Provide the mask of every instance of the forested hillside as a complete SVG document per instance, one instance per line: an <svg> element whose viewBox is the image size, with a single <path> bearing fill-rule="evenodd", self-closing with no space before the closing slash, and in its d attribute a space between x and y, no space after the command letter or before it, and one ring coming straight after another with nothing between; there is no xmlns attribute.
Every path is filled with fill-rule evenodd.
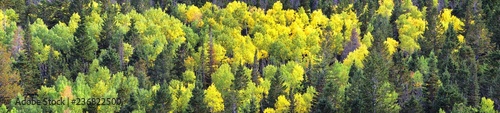
<svg viewBox="0 0 500 113"><path fill-rule="evenodd" d="M287 0L244 0L240 1L224 0L0 0L0 113L25 113L56 112L73 113L88 112L92 113L129 112L139 113L154 112L183 112L244 112L285 113L326 112L387 113L456 112L498 113L500 108L500 1L496 0ZM64 105L28 104L21 102L64 99Z"/></svg>

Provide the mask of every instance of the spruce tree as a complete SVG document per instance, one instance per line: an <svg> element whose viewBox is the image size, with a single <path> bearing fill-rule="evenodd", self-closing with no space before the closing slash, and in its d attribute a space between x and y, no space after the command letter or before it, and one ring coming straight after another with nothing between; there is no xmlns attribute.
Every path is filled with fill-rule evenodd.
<svg viewBox="0 0 500 113"><path fill-rule="evenodd" d="M264 106L264 108L270 108L275 107L276 99L279 98L277 97L286 93L283 92L285 88L282 84L283 84L283 81L281 75L280 69L279 68L271 81L271 87L269 91L269 93L266 99Z"/></svg>
<svg viewBox="0 0 500 113"><path fill-rule="evenodd" d="M489 31L492 33L491 40L494 43L496 43L496 47L500 47L500 23L498 22L498 18L500 18L500 1L496 0L482 0L481 3L482 3L482 7L480 8L484 9L484 16L485 22Z"/></svg>
<svg viewBox="0 0 500 113"><path fill-rule="evenodd" d="M426 98L424 106L426 112L438 112L436 111L440 109L433 106L434 102L437 96L438 91L440 88L441 87L440 84L442 84L439 77L439 68L437 67L438 65L438 60L433 51L431 51L429 55L428 63L429 65L429 73L425 76L424 77L424 97Z"/></svg>
<svg viewBox="0 0 500 113"><path fill-rule="evenodd" d="M438 4L437 2L433 2L427 1L429 2L425 2L425 7L427 7L425 18L427 22L427 27L425 31L423 36L427 39L423 40L419 40L422 54L427 55L433 50L437 50L436 47L437 34L437 30L439 19L438 21L439 13L437 7L438 9Z"/></svg>
<svg viewBox="0 0 500 113"><path fill-rule="evenodd" d="M478 64L474 56L474 52L470 46L463 46L459 49L458 53L460 57L463 60L458 61L459 65L457 72L456 78L454 81L457 83L461 90L461 92L465 93L467 100L467 105L469 105L475 107L479 107L480 100L479 93L478 73L477 72L478 68Z"/></svg>
<svg viewBox="0 0 500 113"><path fill-rule="evenodd" d="M372 99L374 95L374 90L372 90L373 82L371 82L371 78L367 78L362 69L357 68L356 66L352 66L350 70L349 75L350 77L349 82L353 85L347 89L346 96L347 100L346 111L352 112L354 113L358 113L366 111L370 111L375 108L372 107L375 103Z"/></svg>

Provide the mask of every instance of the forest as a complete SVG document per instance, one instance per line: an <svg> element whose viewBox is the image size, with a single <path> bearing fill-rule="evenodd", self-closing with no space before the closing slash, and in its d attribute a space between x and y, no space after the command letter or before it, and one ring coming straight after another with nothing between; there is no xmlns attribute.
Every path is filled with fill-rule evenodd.
<svg viewBox="0 0 500 113"><path fill-rule="evenodd" d="M323 112L362 113L499 113L500 107L500 0L494 0L21 0L0 0L0 113L38 113L42 112L77 113L83 112L98 113L144 113L148 112L171 113L211 112L216 113L290 113ZM52 100L62 99L67 104L47 105L24 103L31 101ZM109 104L102 104L103 99Z"/></svg>

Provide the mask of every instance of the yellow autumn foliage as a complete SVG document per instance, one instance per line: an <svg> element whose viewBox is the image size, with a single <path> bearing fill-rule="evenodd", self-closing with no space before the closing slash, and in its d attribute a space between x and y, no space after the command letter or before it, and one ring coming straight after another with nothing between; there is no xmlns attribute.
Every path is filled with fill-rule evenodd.
<svg viewBox="0 0 500 113"><path fill-rule="evenodd" d="M397 50L397 48L399 44L397 41L390 37L388 37L386 41L384 41L385 46L386 44L386 49L390 57L391 56L395 53L394 52L398 51Z"/></svg>
<svg viewBox="0 0 500 113"><path fill-rule="evenodd" d="M205 96L204 101L206 105L210 108L210 112L222 112L224 109L224 101L221 94L216 88L214 84L210 85L205 91Z"/></svg>
<svg viewBox="0 0 500 113"><path fill-rule="evenodd" d="M275 104L275 112L281 113L285 113L289 112L289 106L291 105L289 101L289 100L286 99L284 95L280 95L277 100Z"/></svg>
<svg viewBox="0 0 500 113"><path fill-rule="evenodd" d="M403 7L402 5L403 10L404 10L408 12L401 15L400 15L396 21L398 28L399 38L401 42L400 47L403 51L406 51L410 53L410 54L420 49L420 47L418 41L421 37L422 39L426 26L426 22L421 11L419 11L417 7L413 5L411 1L407 0L403 2Z"/></svg>
<svg viewBox="0 0 500 113"><path fill-rule="evenodd" d="M276 111L272 108L266 108L264 111L264 113L276 113Z"/></svg>
<svg viewBox="0 0 500 113"><path fill-rule="evenodd" d="M5 28L3 27L4 25L4 21L5 23L4 18L5 20L5 15L4 15L2 10L0 10L0 28Z"/></svg>
<svg viewBox="0 0 500 113"><path fill-rule="evenodd" d="M348 67L352 67L350 66L354 65L358 68L362 68L364 67L363 63L364 59L368 56L369 52L367 46L362 44L359 48L349 53L346 59L344 59L343 64Z"/></svg>
<svg viewBox="0 0 500 113"><path fill-rule="evenodd" d="M123 55L124 53L123 58L126 64L127 63L131 60L129 59L132 55L134 50L134 47L131 47L133 46L127 43L123 43Z"/></svg>
<svg viewBox="0 0 500 113"><path fill-rule="evenodd" d="M379 7L376 11L376 15L377 14L381 15L387 18L389 18L392 14L393 8L394 10L394 5L393 0L380 0L378 1L380 6Z"/></svg>
<svg viewBox="0 0 500 113"><path fill-rule="evenodd" d="M301 82L304 80L303 76L305 73L305 72L302 66L295 62L290 62L286 64L281 66L280 71L282 76L283 81L282 85L285 87L284 92L289 93L290 91L300 87Z"/></svg>
<svg viewBox="0 0 500 113"><path fill-rule="evenodd" d="M441 15L439 17L440 22L442 27L443 27L444 30L447 30L450 24L453 24L453 27L455 31L460 32L463 30L464 23L458 18L455 16L451 14L452 10L453 9L443 9Z"/></svg>
<svg viewBox="0 0 500 113"><path fill-rule="evenodd" d="M460 35L457 36L459 42L461 43L465 43L465 41L464 36L460 34Z"/></svg>
<svg viewBox="0 0 500 113"><path fill-rule="evenodd" d="M323 14L321 10L315 10L311 15L311 20L310 25L314 27L318 27L321 26L322 28L326 27L325 25L327 24L329 19Z"/></svg>
<svg viewBox="0 0 500 113"><path fill-rule="evenodd" d="M226 56L225 57L226 51L226 49L222 46L219 44L213 44L214 58L215 61L218 62L222 61Z"/></svg>
<svg viewBox="0 0 500 113"><path fill-rule="evenodd" d="M316 92L314 88L313 87L309 87L307 90L307 92L303 94L298 93L294 95L295 112L302 113L309 112L313 104L312 102Z"/></svg>
<svg viewBox="0 0 500 113"><path fill-rule="evenodd" d="M119 14L113 18L115 19L114 24L116 27L117 25L117 30L119 34L123 34L127 33L130 29L131 23L131 17L132 16L123 14Z"/></svg>
<svg viewBox="0 0 500 113"><path fill-rule="evenodd" d="M202 16L202 14L199 8L193 5L189 6L187 11L185 12L186 16L188 22L198 21L201 20Z"/></svg>
<svg viewBox="0 0 500 113"><path fill-rule="evenodd" d="M369 49L372 45L373 37L371 33L369 32L365 34L362 40L361 40L363 44L367 46Z"/></svg>
<svg viewBox="0 0 500 113"><path fill-rule="evenodd" d="M70 20L68 26L70 30L70 34L71 34L75 33L77 28L78 28L78 25L81 20L80 21L80 17L78 13L74 13L70 18ZM0 19L1 21L1 17Z"/></svg>
<svg viewBox="0 0 500 113"><path fill-rule="evenodd" d="M234 42L232 46L233 46L234 57L233 60L241 65L248 63L253 63L254 61L255 54L256 50L256 48L253 44L251 40L252 39L247 36L240 36L242 35L238 32L241 30L233 30L232 34L233 36Z"/></svg>

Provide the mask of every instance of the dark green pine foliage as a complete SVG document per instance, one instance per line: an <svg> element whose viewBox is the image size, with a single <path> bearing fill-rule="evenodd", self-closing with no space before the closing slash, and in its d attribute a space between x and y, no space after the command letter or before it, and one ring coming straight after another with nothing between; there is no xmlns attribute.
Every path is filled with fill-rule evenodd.
<svg viewBox="0 0 500 113"><path fill-rule="evenodd" d="M402 110L401 112L418 113L423 112L423 102L425 102L425 98L423 98L423 87L417 84L424 84L419 81L415 81L417 76L417 74L421 74L421 78L422 77L427 75L429 70L428 67L427 59L423 57L412 59L414 57L410 56L406 62L407 62L404 67L408 67L410 71L409 70L407 74L403 74L409 76L407 81L403 89L403 93L399 93L402 98L400 101L403 101ZM413 56L417 57L417 55L413 53Z"/></svg>
<svg viewBox="0 0 500 113"><path fill-rule="evenodd" d="M487 56L487 59L481 68L480 73L481 73L479 77L480 87L481 91L480 92L481 96L492 97L499 97L500 95L500 89L497 87L500 87L500 76L497 75L500 75L500 50L490 52Z"/></svg>
<svg viewBox="0 0 500 113"><path fill-rule="evenodd" d="M453 108L453 105L466 102L466 100L462 95L462 93L460 93L459 89L455 84L451 82L450 77L451 76L446 67L445 68L446 72L442 73L442 78L443 86L439 89L437 97L434 103L434 106L440 109L442 109L446 111L446 112L450 112Z"/></svg>
<svg viewBox="0 0 500 113"><path fill-rule="evenodd" d="M429 8L429 6L427 6L427 2L431 2L432 1L422 0L412 0L414 5L418 7L419 10L421 10L425 7Z"/></svg>
<svg viewBox="0 0 500 113"><path fill-rule="evenodd" d="M249 69L247 68L246 67L242 65L238 65L237 68L231 68L236 71L234 75L235 77L234 81L233 79L233 84L230 86L234 87L232 89L238 90L242 90L242 89L246 88L248 81L249 83L249 78L245 73L246 69L247 70Z"/></svg>
<svg viewBox="0 0 500 113"><path fill-rule="evenodd" d="M374 95L376 92L372 89L373 83L372 81L371 83L371 78L367 78L364 73L362 69L358 69L356 66L352 66L350 70L349 76L350 76L349 82L351 83L355 83L357 84L352 84L346 91L346 95L348 100L347 103L346 111L348 111L354 113L360 113L368 111L370 111L375 108L373 106L375 103L372 99Z"/></svg>
<svg viewBox="0 0 500 113"><path fill-rule="evenodd" d="M119 54L116 49L108 48L110 49L101 49L98 59L101 65L108 67L111 73L115 73L119 71L120 71L120 66L119 68L120 62L120 58Z"/></svg>
<svg viewBox="0 0 500 113"><path fill-rule="evenodd" d="M175 79L179 80L179 74L172 73L174 66L175 66L174 61L175 58L170 54L169 50L165 48L158 56L156 60L154 62L154 66L148 69L148 75L150 75L152 81L156 83L158 83L164 81L168 83L172 80Z"/></svg>
<svg viewBox="0 0 500 113"><path fill-rule="evenodd" d="M150 75L153 82L159 82L164 81L169 82L174 79L180 79L182 74L186 69L183 65L184 64L184 60L188 57L188 48L186 44L186 42L179 47L175 49L174 45L170 44L166 45L162 52L158 55L157 59L154 62L155 66L148 68L148 75Z"/></svg>
<svg viewBox="0 0 500 113"><path fill-rule="evenodd" d="M37 12L29 12L33 15L29 15L31 19L35 20L37 18L41 18L48 27L48 28L52 28L52 27L60 22L69 22L70 16L71 18L72 13L70 13L70 9L69 9L71 1L69 0L46 1L45 0L44 1L40 1L40 5L35 5L37 10L34 10Z"/></svg>
<svg viewBox="0 0 500 113"><path fill-rule="evenodd" d="M250 80L250 74L251 70L242 65L237 65L237 68L231 68L233 73L234 73L235 78L231 86L232 91L228 93L231 93L227 102L225 99L225 106L228 105L230 106L224 108L226 108L226 111L232 111L236 109L237 111L238 104L237 100L241 100L238 97L238 91L243 90L247 87L247 85ZM256 110L256 105L255 107L252 103L250 107L243 108L243 111L246 112L256 112L253 110ZM254 100L252 99L251 101L253 102Z"/></svg>
<svg viewBox="0 0 500 113"><path fill-rule="evenodd" d="M323 13L324 14L328 16L329 18L333 12L334 14L334 10L333 7L330 7L334 5L334 1L330 0L320 0L318 4L318 9L322 9Z"/></svg>
<svg viewBox="0 0 500 113"><path fill-rule="evenodd" d="M390 74L387 74L389 78L387 78L390 82L394 84L394 88L399 95L398 99L400 104L402 105L407 102L409 101L411 93L411 82L410 84L411 79L410 75L411 75L410 69L413 61L413 57L409 56L407 52L401 51L399 51L394 53L392 61L393 62L393 66L391 67ZM404 108L402 109L406 109L408 108Z"/></svg>
<svg viewBox="0 0 500 113"><path fill-rule="evenodd" d="M226 93L228 93L226 97L222 92L222 97L224 101L224 111L228 111L235 112L238 110L238 90L233 90L235 89L230 88L231 90ZM247 109L245 110L249 110L251 109ZM233 86L232 84L231 86Z"/></svg>
<svg viewBox="0 0 500 113"><path fill-rule="evenodd" d="M133 90L134 86L128 85L131 84L127 82L131 81L131 80L132 76L134 69L132 66L129 66L123 73L126 77L131 77L131 78L127 78L129 79L126 81L122 81L121 87L117 89L118 98L120 98L123 102L123 104L121 106L119 111L122 112L126 112L133 111L133 109L132 107L135 103L132 102L133 97L132 94L137 90ZM123 86L126 85L127 85L127 87ZM168 96L170 95L165 95Z"/></svg>
<svg viewBox="0 0 500 113"><path fill-rule="evenodd" d="M61 56L59 58L55 58L54 55L54 50L51 50L49 54L48 59L44 64L45 67L43 73L44 71L47 76L46 78L47 80L45 84L46 86L50 86L54 85L59 75L60 76L65 76L69 78L71 77L71 74L69 68L68 70L68 65L63 58L66 58Z"/></svg>
<svg viewBox="0 0 500 113"><path fill-rule="evenodd" d="M90 3L91 3L91 0L77 0L79 1L74 1L70 2L69 9L70 14L77 13L80 15L87 15L88 13L87 14L84 8L84 7Z"/></svg>
<svg viewBox="0 0 500 113"><path fill-rule="evenodd" d="M463 103L458 103L460 104L454 104L451 113L474 113L478 111L479 110L475 107L467 106L467 105Z"/></svg>
<svg viewBox="0 0 500 113"><path fill-rule="evenodd" d="M474 52L476 59L481 59L478 61L482 61L482 59L484 59L486 54L494 49L494 45L490 42L491 33L489 31L486 26L485 18L483 9L482 8L482 3L478 0L469 0L468 3L466 10L465 25L465 42L470 46Z"/></svg>
<svg viewBox="0 0 500 113"><path fill-rule="evenodd" d="M391 105L388 104L398 104L396 103L392 103L386 102L381 104L380 101L385 100L390 92L394 91L394 87L388 87L383 84L389 84L389 67L391 66L389 62L385 60L381 54L382 53L374 52L366 59L364 70L356 69L355 67L351 67L350 77L353 79L350 79L350 83L356 83L347 90L348 102L349 108L351 109L350 112L364 112L368 111L373 112L392 112L387 110L392 110L392 108L387 108Z"/></svg>
<svg viewBox="0 0 500 113"><path fill-rule="evenodd" d="M384 17L381 15L376 15L376 16L372 18L371 23L372 24L374 28L372 32L373 38L374 38L373 43L373 47L369 48L372 49L371 51L375 50L380 51L386 48L383 42L386 41L387 37L392 37L392 30L391 30L394 26L390 22L389 18Z"/></svg>
<svg viewBox="0 0 500 113"><path fill-rule="evenodd" d="M380 59L384 57L380 56L377 58L375 58L374 54L371 54L366 60L365 64L365 68L363 69L362 73L367 73L361 77L365 77L360 82L364 84L360 89L360 91L366 93L362 95L361 96L363 100L364 100L361 106L365 108L361 110L358 112L368 111L375 112L376 110L376 106L377 102L376 101L378 96L377 93L377 88L379 88L380 84L382 84L383 79L384 77L386 82L388 80L386 75L389 75L387 70L377 68L379 67L382 68L386 68L386 66L375 66L383 64ZM379 52L378 55L380 55Z"/></svg>
<svg viewBox="0 0 500 113"><path fill-rule="evenodd" d="M376 10L377 10L378 7L377 2L373 1L360 1L354 3L355 9L355 10L357 13L360 22L362 22L361 27L361 31L360 36L364 36L367 32L368 27L371 21L369 20L372 20ZM366 11L365 9L366 7Z"/></svg>
<svg viewBox="0 0 500 113"><path fill-rule="evenodd" d="M125 67L123 63L123 61L121 57L121 53L123 50L124 35L120 34L116 32L115 23L115 18L116 14L120 13L120 9L113 7L110 2L106 1L102 1L104 12L103 16L106 17L103 24L103 30L101 31L101 35L100 35L102 39L99 43L99 48L107 48L108 51L100 50L100 62L108 67L112 73L115 73L119 71L125 71ZM107 54L107 60L101 59L101 56ZM108 52L106 53L102 54L104 53L102 52Z"/></svg>
<svg viewBox="0 0 500 113"><path fill-rule="evenodd" d="M459 54L461 60L458 61L459 65L459 68L457 69L457 73L455 81L457 83L461 90L461 92L465 93L467 99L468 105L475 107L479 107L480 100L479 93L479 87L477 69L477 61L476 61L474 56L474 52L470 46L462 46L459 50L458 54Z"/></svg>
<svg viewBox="0 0 500 113"><path fill-rule="evenodd" d="M341 11L343 11L349 7L349 3L350 4L354 1L350 0L338 0L334 1L333 5L327 7L337 6L336 7L336 9L333 9L334 13L339 14L343 12Z"/></svg>
<svg viewBox="0 0 500 113"><path fill-rule="evenodd" d="M433 50L437 50L437 43L436 45L437 39L437 29L439 13L437 7L434 7L435 4L432 2L425 2L425 6L427 7L426 12L425 18L427 22L427 27L423 35L426 38L423 40L419 40L419 42L421 49L421 54L427 55Z"/></svg>
<svg viewBox="0 0 500 113"><path fill-rule="evenodd" d="M27 27L29 24L29 22L27 18L28 17L27 8L28 10L28 5L26 5L26 1L24 0L4 0L0 1L0 9L5 9L3 10L9 9L13 9L18 15L19 13L19 18L18 25L20 25L24 27Z"/></svg>
<svg viewBox="0 0 500 113"><path fill-rule="evenodd" d="M76 32L75 45L72 51L74 51L72 60L73 64L72 68L73 72L72 73L74 79L79 72L87 73L88 71L89 66L92 61L92 60L96 58L96 52L98 48L97 42L91 37L87 36L85 33L84 27L78 27ZM83 26L83 24L80 24L80 26Z"/></svg>
<svg viewBox="0 0 500 113"><path fill-rule="evenodd" d="M315 110L313 111L318 113L327 112L334 112L335 110L334 106L333 105L333 100L331 96L332 95L333 95L335 85L331 82L326 82L317 100L318 100L318 102L314 107L316 108L312 108Z"/></svg>
<svg viewBox="0 0 500 113"><path fill-rule="evenodd" d="M492 42L496 43L496 47L500 47L500 22L498 22L498 18L500 18L500 1L496 0L482 0L482 7L484 10L484 15L486 26L491 33L492 33L491 40Z"/></svg>
<svg viewBox="0 0 500 113"><path fill-rule="evenodd" d="M169 109L173 109L171 108L170 107L172 99L170 96L168 86L169 86L168 82L163 82L161 85L160 89L157 93L156 91L156 96L154 102L154 108L157 108L152 110L155 112L159 112L157 113L164 112L162 113L168 112ZM158 108L162 108L163 109L158 109Z"/></svg>
<svg viewBox="0 0 500 113"><path fill-rule="evenodd" d="M300 7L303 7L307 14L308 13L312 13L311 6L310 5L312 1L313 0L300 0L299 4L300 2L299 6L300 4Z"/></svg>
<svg viewBox="0 0 500 113"><path fill-rule="evenodd" d="M317 95L314 99L318 102L314 104L313 103L312 110L310 111L320 113L326 111L332 111L334 110L333 105L333 101L331 97L328 97L334 93L334 84L325 80L327 71L327 70L332 68L329 64L330 60L325 59L321 61L321 62L316 68L312 68L310 73L315 76L311 76L311 85L317 89ZM323 49L321 50L324 52L327 50ZM323 44L323 46L325 45L327 44Z"/></svg>
<svg viewBox="0 0 500 113"><path fill-rule="evenodd" d="M141 42L139 36L137 29L134 28L136 23L134 19L131 19L130 23L131 23L130 27L131 29L127 33L123 39L124 42L128 42L129 43L134 47L138 47ZM139 54L141 54L141 49L134 49L134 51L131 57L130 58L129 64L136 64L141 59Z"/></svg>
<svg viewBox="0 0 500 113"><path fill-rule="evenodd" d="M337 60L337 55L334 49L328 47L331 47L333 43L334 42L329 40L333 40L334 37L331 35L333 31L331 26L325 26L327 27L323 30L323 34L322 35L325 39L326 40L322 43L321 44L321 49L322 55L324 59L322 60L320 65L324 68L319 71L321 73L322 71L322 76L326 75L325 74L324 67L325 69L326 65L330 65L330 66L336 62Z"/></svg>
<svg viewBox="0 0 500 113"><path fill-rule="evenodd" d="M322 76L316 79L319 79L313 81L317 81L319 86L315 87L321 89L320 92L316 98L317 102L313 108L312 109L313 112L319 112L317 113L326 112L346 112L348 106L346 97L349 89L343 89L347 92L343 95L337 95L335 94L339 94L339 88L340 86L335 82L337 78L336 77L331 75L335 75L339 73L338 71L334 69L336 65L334 66L327 66L322 68L323 73L315 73L312 75ZM336 98L340 97L344 97L344 100L336 100ZM353 74L362 74L360 73L352 73L354 77L355 75ZM343 109L338 109L338 108L342 108ZM355 68L355 65L354 67L351 68Z"/></svg>
<svg viewBox="0 0 500 113"><path fill-rule="evenodd" d="M402 4L403 0L394 0L394 8L392 12L392 14L390 18L390 22L389 25L391 25L391 28L385 29L380 29L389 32L390 32L390 34L389 36L394 38L394 39L399 41L399 36L398 27L396 21L399 17L400 15L405 13L402 8ZM384 38L386 38L385 36ZM385 41L384 39L383 41ZM375 35L374 36L375 38Z"/></svg>
<svg viewBox="0 0 500 113"><path fill-rule="evenodd" d="M192 113L190 112L207 111L207 108L203 101L204 97L204 92L202 80L204 78L201 78L198 74L195 83L196 84L195 87L192 92L193 96L191 98L189 102L189 106L187 110L185 111Z"/></svg>
<svg viewBox="0 0 500 113"><path fill-rule="evenodd" d="M391 93L397 91L394 84L390 82L389 78L390 73L389 69L393 66L391 61L389 61L383 57L382 53L376 52L371 52L369 56L365 60L365 66L363 69L367 81L364 81L369 84L368 89L360 91L366 92L370 92L371 96L370 101L373 101L367 103L373 103L370 105L366 105L368 106L366 110L374 112L398 112L400 105L397 105L397 100L391 100L393 97L397 99L396 93Z"/></svg>
<svg viewBox="0 0 500 113"><path fill-rule="evenodd" d="M467 2L471 0L459 0L457 1L448 1L448 4L446 4L445 8L448 8L453 9L452 14L453 15L454 15L459 18L464 18L466 15L466 10Z"/></svg>
<svg viewBox="0 0 500 113"><path fill-rule="evenodd" d="M19 55L17 62L13 63L13 68L16 68L18 71L21 79L20 84L24 89L24 94L36 94L37 90L38 89L39 89L42 82L39 78L40 78L40 72L38 69L38 61L36 61L35 54L32 47L33 43L31 40L31 36L30 32L25 32L26 41L23 47L27 50L25 52L21 52ZM29 30L29 24L28 26L27 30L28 28Z"/></svg>
<svg viewBox="0 0 500 113"><path fill-rule="evenodd" d="M117 28L115 28L115 18L114 18L118 12L119 9L111 7L109 3L103 3L103 14L101 14L103 18L104 22L103 23L102 30L99 36L101 37L98 37L102 40L98 43L99 48L107 48L111 47L116 48L117 45L119 40L114 40L114 38L118 38L118 37L115 32Z"/></svg>
<svg viewBox="0 0 500 113"><path fill-rule="evenodd" d="M271 81L271 87L269 91L269 93L264 104L263 108L274 108L274 105L278 96L286 94L282 91L286 88L282 85L283 82L281 75L280 69L277 69L277 71L274 77Z"/></svg>
<svg viewBox="0 0 500 113"><path fill-rule="evenodd" d="M141 13L145 11L151 7L150 1L148 0L131 0L131 2L130 2L134 8L135 8L138 13Z"/></svg>
<svg viewBox="0 0 500 113"><path fill-rule="evenodd" d="M424 74L424 86L423 84L424 90L424 97L426 98L424 106L426 112L436 112L440 109L435 106L433 106L434 104L434 102L437 96L438 91L440 88L439 68L437 66L438 60L433 51L431 51L428 58L429 71L428 74Z"/></svg>
<svg viewBox="0 0 500 113"><path fill-rule="evenodd" d="M420 99L416 99L418 98L416 97L412 95L413 96L411 96L409 101L405 103L401 111L399 112L406 113L423 113L424 111L424 110L421 103Z"/></svg>
<svg viewBox="0 0 500 113"><path fill-rule="evenodd" d="M453 64L455 63L453 58L456 57L456 56L452 54L452 50L453 52L457 47L458 49L459 43L457 37L458 36L456 32L453 28L453 26L454 25L450 24L447 31L445 31L445 44L444 44L442 49L438 50L439 51L438 55L438 59L442 59L438 62L440 68L439 72L444 72L445 70L446 69L442 67L447 67L446 71L450 72L450 73L454 74L455 65Z"/></svg>

